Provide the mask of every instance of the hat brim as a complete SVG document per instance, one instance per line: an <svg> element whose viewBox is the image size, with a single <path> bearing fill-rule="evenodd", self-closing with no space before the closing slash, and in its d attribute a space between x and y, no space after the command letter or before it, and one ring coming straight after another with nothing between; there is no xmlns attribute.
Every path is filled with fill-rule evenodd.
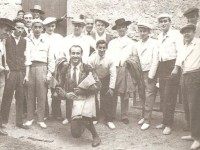
<svg viewBox="0 0 200 150"><path fill-rule="evenodd" d="M39 11L40 14L45 14L45 12L41 10L37 9L30 9L31 12L35 11Z"/></svg>
<svg viewBox="0 0 200 150"><path fill-rule="evenodd" d="M138 28L140 28L152 30L150 27L142 25L138 25Z"/></svg>
<svg viewBox="0 0 200 150"><path fill-rule="evenodd" d="M0 22L0 24L2 24L8 26L11 30L15 30L15 27L11 25L8 23L4 22Z"/></svg>
<svg viewBox="0 0 200 150"><path fill-rule="evenodd" d="M96 18L95 23L98 21L103 22L104 23L106 28L110 25L109 24L107 21L99 19L97 19Z"/></svg>
<svg viewBox="0 0 200 150"><path fill-rule="evenodd" d="M184 34L186 29L190 29L194 31L196 31L196 27L192 26L190 27L183 27L180 31L181 34Z"/></svg>
<svg viewBox="0 0 200 150"><path fill-rule="evenodd" d="M45 26L55 23L56 25L57 21L53 21L46 24L42 24Z"/></svg>
<svg viewBox="0 0 200 150"><path fill-rule="evenodd" d="M126 21L124 22L126 26L129 26L131 23L131 21ZM120 26L118 25L114 25L112 28L112 30L116 30L117 26Z"/></svg>

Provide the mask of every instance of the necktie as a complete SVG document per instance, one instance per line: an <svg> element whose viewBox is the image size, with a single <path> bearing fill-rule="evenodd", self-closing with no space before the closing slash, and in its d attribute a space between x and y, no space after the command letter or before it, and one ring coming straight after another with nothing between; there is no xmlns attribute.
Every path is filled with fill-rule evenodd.
<svg viewBox="0 0 200 150"><path fill-rule="evenodd" d="M90 35L90 32L88 30L87 35Z"/></svg>
<svg viewBox="0 0 200 150"><path fill-rule="evenodd" d="M73 77L72 75L75 85L77 86L76 73L76 67L74 67L73 70Z"/></svg>

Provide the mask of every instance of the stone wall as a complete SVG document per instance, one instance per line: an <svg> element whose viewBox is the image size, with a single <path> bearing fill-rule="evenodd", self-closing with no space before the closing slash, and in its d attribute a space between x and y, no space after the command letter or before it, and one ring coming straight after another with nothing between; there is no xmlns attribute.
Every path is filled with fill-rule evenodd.
<svg viewBox="0 0 200 150"><path fill-rule="evenodd" d="M5 17L10 19L14 19L16 17L18 10L22 9L22 0L0 0L0 17Z"/></svg>
<svg viewBox="0 0 200 150"><path fill-rule="evenodd" d="M145 21L151 23L154 27L155 30L158 30L157 21L157 16L161 13L169 13L173 16L172 21L172 26L175 28L179 28L184 24L186 23L186 19L182 15L185 10L190 7L195 6L200 8L200 0L68 0L67 8L68 16L71 17L75 17L81 14L85 15L89 14L93 14L94 18L99 17L107 18L107 19L111 24L107 31L114 32L110 29L113 25L115 20L121 17L123 17L134 22L129 28L129 32L134 32L135 30L136 25L138 21Z"/></svg>

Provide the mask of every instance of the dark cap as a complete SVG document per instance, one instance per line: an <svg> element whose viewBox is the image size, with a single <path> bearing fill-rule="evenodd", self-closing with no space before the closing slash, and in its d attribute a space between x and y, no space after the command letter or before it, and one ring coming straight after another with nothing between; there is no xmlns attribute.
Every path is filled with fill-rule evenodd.
<svg viewBox="0 0 200 150"><path fill-rule="evenodd" d="M195 13L199 13L199 9L195 7L191 8L189 8L189 9L185 11L183 15L186 17L188 14Z"/></svg>
<svg viewBox="0 0 200 150"><path fill-rule="evenodd" d="M190 29L194 31L196 30L196 26L194 24L190 23L185 25L181 28L180 33L183 34L184 33L186 29Z"/></svg>
<svg viewBox="0 0 200 150"><path fill-rule="evenodd" d="M12 20L10 20L6 18L0 18L0 24L2 24L6 25L12 29L10 30L15 30L15 26Z"/></svg>
<svg viewBox="0 0 200 150"><path fill-rule="evenodd" d="M131 24L131 21L125 21L125 19L123 18L119 18L121 19L117 19L115 22L115 24L112 28L112 30L116 30L117 26L120 26L125 24L127 26Z"/></svg>

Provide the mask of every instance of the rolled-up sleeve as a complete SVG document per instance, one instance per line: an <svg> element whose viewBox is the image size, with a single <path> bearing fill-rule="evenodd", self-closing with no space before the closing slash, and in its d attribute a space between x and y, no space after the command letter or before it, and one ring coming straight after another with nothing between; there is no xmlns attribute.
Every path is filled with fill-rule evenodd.
<svg viewBox="0 0 200 150"><path fill-rule="evenodd" d="M26 66L30 66L32 64L31 57L31 45L29 40L27 38L26 43L27 41L26 46L25 55L24 53L25 57L25 64Z"/></svg>

